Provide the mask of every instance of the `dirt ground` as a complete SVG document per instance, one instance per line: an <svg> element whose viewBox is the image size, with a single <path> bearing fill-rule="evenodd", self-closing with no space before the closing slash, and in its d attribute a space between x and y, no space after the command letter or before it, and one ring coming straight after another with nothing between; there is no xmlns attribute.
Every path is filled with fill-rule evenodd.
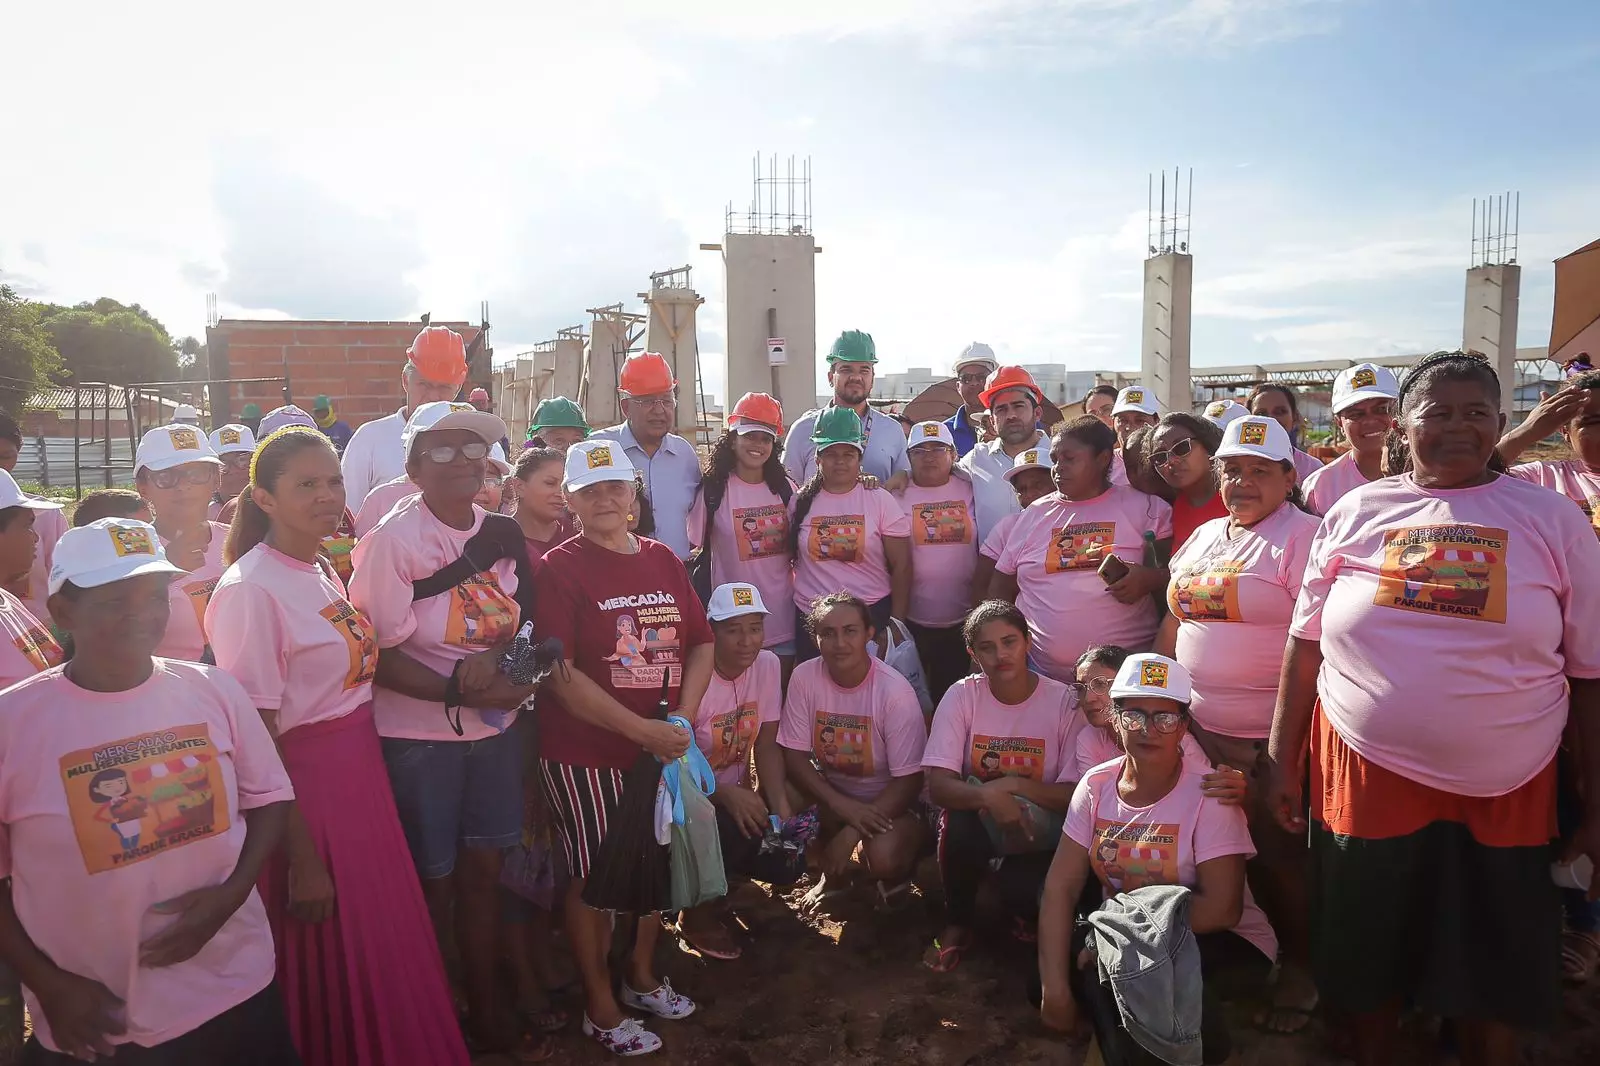
<svg viewBox="0 0 1600 1066"><path fill-rule="evenodd" d="M697 1000L701 1009L687 1021L652 1025L665 1041L663 1051L645 1060L669 1066L1080 1066L1087 1052L1043 1031L1025 998L1025 975L1034 951L997 928L951 974L935 975L920 965L921 954L939 928L939 899L919 893L906 910L886 918L849 899L816 916L801 915L797 904L805 882L786 896L770 896L761 886L745 885L733 897L750 932L742 959L732 962L709 961L679 949L671 935L663 937L662 958L673 985ZM1563 1030L1528 1042L1523 1061L1541 1066L1586 1066L1600 1060L1600 989L1568 993ZM1328 1049L1320 1020L1300 1037L1269 1036L1250 1025L1255 1003L1231 1003L1240 1066L1332 1066L1343 1061ZM561 1039L555 1063L605 1063L614 1059L580 1036L575 1021ZM1407 1033L1406 1063L1453 1062L1434 1053L1437 1041L1419 1019Z"/></svg>

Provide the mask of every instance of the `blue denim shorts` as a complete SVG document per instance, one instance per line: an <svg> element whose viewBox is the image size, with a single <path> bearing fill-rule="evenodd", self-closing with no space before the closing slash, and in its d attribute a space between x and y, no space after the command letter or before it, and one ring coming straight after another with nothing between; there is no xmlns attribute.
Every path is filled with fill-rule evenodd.
<svg viewBox="0 0 1600 1066"><path fill-rule="evenodd" d="M503 849L521 840L523 815L524 732L521 715L504 733L474 741L432 741L382 737L382 748L401 824L421 879L443 878L453 873L459 847Z"/></svg>
<svg viewBox="0 0 1600 1066"><path fill-rule="evenodd" d="M779 657L792 656L796 655L796 640L792 638L789 641L782 642L767 649Z"/></svg>

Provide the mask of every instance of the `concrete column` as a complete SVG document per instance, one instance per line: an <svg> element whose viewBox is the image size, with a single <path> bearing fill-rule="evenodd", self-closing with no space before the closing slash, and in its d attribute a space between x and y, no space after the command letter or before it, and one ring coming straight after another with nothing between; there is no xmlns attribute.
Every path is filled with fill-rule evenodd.
<svg viewBox="0 0 1600 1066"><path fill-rule="evenodd" d="M622 422L617 389L620 370L627 353L626 325L611 318L597 316L592 321L589 340L583 355L584 371L582 405L586 419L591 427L598 429L610 427Z"/></svg>
<svg viewBox="0 0 1600 1066"><path fill-rule="evenodd" d="M554 371L548 396L563 396L576 400L579 394L584 368L584 343L579 337L558 337L548 366ZM543 367L542 361L538 366Z"/></svg>
<svg viewBox="0 0 1600 1066"><path fill-rule="evenodd" d="M692 441L697 440L698 408L696 400L699 388L696 310L703 300L694 290L683 287L653 287L645 299L648 317L644 350L664 355L678 383L677 433Z"/></svg>
<svg viewBox="0 0 1600 1066"><path fill-rule="evenodd" d="M1140 383L1154 394L1163 412L1175 411L1190 412L1193 407L1191 383L1191 318L1193 263L1191 254L1168 253L1148 258L1144 264L1143 319Z"/></svg>
<svg viewBox="0 0 1600 1066"><path fill-rule="evenodd" d="M727 410L747 391L774 394L781 400L786 426L814 406L817 393L817 339L815 282L816 242L811 234L783 235L728 233L723 240L727 313L725 389ZM787 364L773 369L768 363L767 341L772 334L786 340Z"/></svg>
<svg viewBox="0 0 1600 1066"><path fill-rule="evenodd" d="M1514 264L1481 266L1467 270L1466 280L1463 337L1463 349L1483 353L1495 368L1501 384L1503 413L1512 416L1515 395L1517 334L1520 294L1520 266Z"/></svg>

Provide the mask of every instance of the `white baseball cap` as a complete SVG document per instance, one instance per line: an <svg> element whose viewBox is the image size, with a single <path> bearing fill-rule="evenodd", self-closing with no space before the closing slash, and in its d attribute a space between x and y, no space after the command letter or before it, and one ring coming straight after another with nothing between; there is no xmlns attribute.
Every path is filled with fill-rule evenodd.
<svg viewBox="0 0 1600 1066"><path fill-rule="evenodd" d="M1398 380L1390 369L1370 363L1361 363L1340 372L1334 382L1332 394L1332 411L1336 414L1348 407L1366 400L1376 398L1397 399L1399 394Z"/></svg>
<svg viewBox="0 0 1600 1066"><path fill-rule="evenodd" d="M720 585L714 590L707 605L706 614L709 621L721 621L744 615L768 613L759 590L752 584L736 582Z"/></svg>
<svg viewBox="0 0 1600 1066"><path fill-rule="evenodd" d="M635 469L619 442L606 439L591 439L574 444L568 450L565 462L564 487L569 492L603 481L633 481Z"/></svg>
<svg viewBox="0 0 1600 1066"><path fill-rule="evenodd" d="M190 404L183 403L175 406L173 413L173 422L181 422L187 420L192 420L196 425L199 420L199 413L196 407Z"/></svg>
<svg viewBox="0 0 1600 1066"><path fill-rule="evenodd" d="M62 505L29 496L22 491L9 472L0 469L0 509L19 507L32 510L60 510Z"/></svg>
<svg viewBox="0 0 1600 1066"><path fill-rule="evenodd" d="M159 536L153 525L129 518L104 518L66 531L55 546L47 590L53 596L69 581L79 588L93 588L147 573L183 574L183 570L168 561Z"/></svg>
<svg viewBox="0 0 1600 1066"><path fill-rule="evenodd" d="M510 476L514 470L507 460L505 451L498 439L491 446L488 458L488 462L499 474L502 478Z"/></svg>
<svg viewBox="0 0 1600 1066"><path fill-rule="evenodd" d="M1172 659L1153 653L1141 653L1129 656L1119 670L1110 688L1110 695L1113 699L1130 697L1151 696L1169 699L1185 704L1191 702L1191 682L1189 673L1184 666Z"/></svg>
<svg viewBox="0 0 1600 1066"><path fill-rule="evenodd" d="M221 465L206 435L196 426L178 423L173 423L148 430L141 438L136 453L135 470L160 471L195 462L205 462Z"/></svg>
<svg viewBox="0 0 1600 1066"><path fill-rule="evenodd" d="M401 439L404 453L409 460L416 438L422 433L455 429L464 429L479 437L486 445L493 446L507 435L506 425L500 417L491 413L479 411L470 403L453 401L439 401L420 405L411 415L402 432Z"/></svg>
<svg viewBox="0 0 1600 1066"><path fill-rule="evenodd" d="M1053 470L1053 462L1049 451L1043 448L1031 448L1019 453L1015 458L1011 467L1002 473L1002 478L1010 483L1023 471L1033 469L1042 469L1048 471Z"/></svg>
<svg viewBox="0 0 1600 1066"><path fill-rule="evenodd" d="M254 451L256 443L254 434L248 427L238 424L227 424L213 431L208 438L214 452L218 455L241 452L250 453Z"/></svg>
<svg viewBox="0 0 1600 1066"><path fill-rule="evenodd" d="M941 422L928 420L915 423L911 428L907 443L908 450L925 444L936 443L942 444L954 450L955 445L950 428Z"/></svg>
<svg viewBox="0 0 1600 1066"><path fill-rule="evenodd" d="M991 347L985 343L975 341L966 346L954 361L953 371L958 376L963 367L976 364L984 365L990 373L998 367L998 361Z"/></svg>
<svg viewBox="0 0 1600 1066"><path fill-rule="evenodd" d="M1207 405L1201 416L1223 430L1235 420L1249 414L1248 408L1232 399L1223 399L1213 401Z"/></svg>
<svg viewBox="0 0 1600 1066"><path fill-rule="evenodd" d="M1142 386L1135 385L1123 388L1119 392L1112 411L1113 415L1129 411L1134 411L1158 417L1160 411L1154 396Z"/></svg>
<svg viewBox="0 0 1600 1066"><path fill-rule="evenodd" d="M1276 419L1262 416L1247 416L1233 420L1224 430L1222 442L1214 456L1219 459L1236 456L1254 456L1276 461L1292 461L1294 449L1288 433Z"/></svg>
<svg viewBox="0 0 1600 1066"><path fill-rule="evenodd" d="M314 419L309 413L293 404L278 407L267 413L261 420L258 431L259 437L263 439L272 433L287 426L298 425L313 429L318 428Z"/></svg>

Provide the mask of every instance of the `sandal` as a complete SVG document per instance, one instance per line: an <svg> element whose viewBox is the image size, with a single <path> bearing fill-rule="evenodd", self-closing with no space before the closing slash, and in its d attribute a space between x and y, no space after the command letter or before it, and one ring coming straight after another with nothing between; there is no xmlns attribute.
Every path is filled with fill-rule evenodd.
<svg viewBox="0 0 1600 1066"><path fill-rule="evenodd" d="M875 904L875 910L881 914L895 914L906 908L911 899L912 881L908 880L886 889L882 881L876 883L877 898Z"/></svg>
<svg viewBox="0 0 1600 1066"><path fill-rule="evenodd" d="M517 1018L533 1032L539 1034L555 1034L565 1029L570 1019L566 1011L558 1007L551 1006L547 1009L520 1007L516 1009Z"/></svg>
<svg viewBox="0 0 1600 1066"><path fill-rule="evenodd" d="M949 946L942 946L937 938L923 957L923 965L932 972L942 974L953 972L960 964L966 945L962 944L953 944Z"/></svg>
<svg viewBox="0 0 1600 1066"><path fill-rule="evenodd" d="M1562 968L1563 978L1566 983L1576 985L1584 984L1593 979L1600 964L1600 934L1570 929L1564 931L1562 941Z"/></svg>
<svg viewBox="0 0 1600 1066"><path fill-rule="evenodd" d="M727 945L722 947L708 946L697 933L687 931L680 924L679 931L679 941L704 957L724 961L732 961L741 957L742 949L735 941L732 933L719 923L712 931L713 936L721 936Z"/></svg>
<svg viewBox="0 0 1600 1066"><path fill-rule="evenodd" d="M1303 979L1305 991L1309 991L1309 1002L1281 1002L1284 992L1283 981L1286 970L1280 967L1273 991L1273 1000L1264 1011L1255 1017L1255 1026L1262 1031L1276 1035L1294 1035L1306 1030L1318 1008L1320 997L1310 975L1300 970L1293 971Z"/></svg>

